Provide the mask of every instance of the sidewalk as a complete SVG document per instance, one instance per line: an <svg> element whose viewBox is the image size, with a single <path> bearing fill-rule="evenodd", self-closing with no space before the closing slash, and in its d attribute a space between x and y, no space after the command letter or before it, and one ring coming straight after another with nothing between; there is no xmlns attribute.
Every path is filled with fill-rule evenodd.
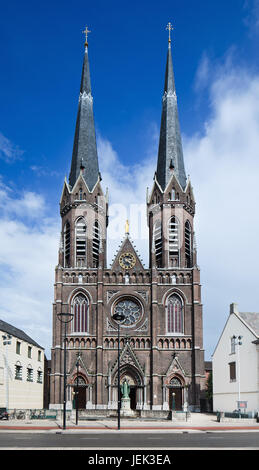
<svg viewBox="0 0 259 470"><path fill-rule="evenodd" d="M191 413L191 417L187 421L157 420L138 419L134 420L133 419L121 418L121 432L128 432L132 431L137 432L145 431L149 432L158 431L162 432L167 431L177 432L177 430L204 431L239 431L243 430L250 431L259 431L259 423L251 419L230 420L226 422L217 422L216 416L211 414L195 413ZM60 420L31 420L27 419L23 420L12 420L4 421L0 420L0 434L4 431L34 431L42 432L46 431L53 432L102 432L117 431L117 418L106 419L86 420L80 420L76 426L75 419L67 420L66 425L66 430L63 430L63 422Z"/></svg>

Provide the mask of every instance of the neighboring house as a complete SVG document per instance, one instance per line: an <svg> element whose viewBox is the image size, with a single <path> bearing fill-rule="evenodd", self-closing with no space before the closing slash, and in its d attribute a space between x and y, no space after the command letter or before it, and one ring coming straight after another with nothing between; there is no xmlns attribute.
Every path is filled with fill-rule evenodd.
<svg viewBox="0 0 259 470"><path fill-rule="evenodd" d="M44 349L39 345L25 333L21 330L1 320L0 321L0 407L5 407L9 409L39 409L43 408L44 372Z"/></svg>
<svg viewBox="0 0 259 470"><path fill-rule="evenodd" d="M244 313L238 312L237 304L233 303L230 306L230 313L213 355L213 411L232 412L238 409L249 412L257 412L259 409L259 313Z"/></svg>

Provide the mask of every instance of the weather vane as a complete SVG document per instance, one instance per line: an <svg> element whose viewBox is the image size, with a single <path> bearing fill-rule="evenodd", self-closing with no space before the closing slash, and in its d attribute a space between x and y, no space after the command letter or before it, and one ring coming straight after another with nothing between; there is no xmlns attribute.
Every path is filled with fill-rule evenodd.
<svg viewBox="0 0 259 470"><path fill-rule="evenodd" d="M89 33L92 32L88 29L87 25L85 29L82 33L85 34L85 46L88 46L87 38Z"/></svg>
<svg viewBox="0 0 259 470"><path fill-rule="evenodd" d="M169 22L166 28L167 31L168 29L169 33L169 40L168 40L170 44L171 42L171 32L174 28L170 22Z"/></svg>

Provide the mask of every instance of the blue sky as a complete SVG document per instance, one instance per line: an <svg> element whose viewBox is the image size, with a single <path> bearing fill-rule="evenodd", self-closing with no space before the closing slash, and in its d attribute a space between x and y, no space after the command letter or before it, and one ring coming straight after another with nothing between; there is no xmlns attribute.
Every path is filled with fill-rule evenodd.
<svg viewBox="0 0 259 470"><path fill-rule="evenodd" d="M146 186L151 186L156 161L168 36L166 25L170 20L173 24L173 58L181 128L183 138L186 169L191 177L197 204L196 227L204 306L204 332L206 356L209 360L228 314L229 303L237 301L241 309L259 311L254 272L255 247L258 224L255 201L259 199L255 177L258 166L257 133L259 121L256 104L259 96L257 88L259 31L259 0L195 1L186 0L127 2L47 1L43 3L28 1L1 2L0 35L1 41L0 112L0 203L2 210L0 224L1 245L0 254L0 293L5 299L0 311L1 318L25 330L49 350L51 342L51 306L53 299L53 272L57 257L58 232L60 228L58 205L65 174L69 173L76 117L84 44L83 28L90 27L89 51L94 110L101 169L113 203L120 201L121 195L127 193L127 203L136 203L139 196L145 202ZM246 191L249 202L244 226L249 228L251 219L256 230L236 231L236 220L230 218L230 212L240 217L240 183L248 178L250 183ZM237 262L240 252L248 251L241 270ZM223 221L223 236L220 240L215 218ZM111 162L118 164L116 174L111 174ZM139 249L146 249L146 241L139 240ZM245 236L247 250L239 250ZM244 286L244 270L249 273ZM14 300L12 306L8 301L11 295ZM231 243L234 229L235 243ZM35 312L31 322L31 309Z"/></svg>

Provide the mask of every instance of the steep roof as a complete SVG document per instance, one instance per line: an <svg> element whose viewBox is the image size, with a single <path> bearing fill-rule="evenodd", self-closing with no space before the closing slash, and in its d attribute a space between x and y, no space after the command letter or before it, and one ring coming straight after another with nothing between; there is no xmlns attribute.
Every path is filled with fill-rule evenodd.
<svg viewBox="0 0 259 470"><path fill-rule="evenodd" d="M89 189L91 192L98 179L99 171L95 130L93 108L93 99L91 91L90 70L88 52L88 46L86 43L84 57L81 80L80 92L77 117L71 166L69 181L70 186L73 187L80 173L80 169L82 169L83 175Z"/></svg>
<svg viewBox="0 0 259 470"><path fill-rule="evenodd" d="M259 337L259 313L251 312L239 312L239 316L246 322L258 337Z"/></svg>
<svg viewBox="0 0 259 470"><path fill-rule="evenodd" d="M136 262L136 263L133 270L138 269L144 270L145 269L135 246L134 246L133 242L130 237L129 234L126 234L119 247L117 251L111 264L111 269L115 269L116 267L120 267L119 263L119 259L122 253L125 252L130 252L135 256Z"/></svg>
<svg viewBox="0 0 259 470"><path fill-rule="evenodd" d="M186 176L185 172L183 154L181 137L176 94L171 49L171 44L169 41L165 78L164 93L162 101L162 110L158 156L156 177L159 184L164 191L171 176L173 170L184 191L186 184Z"/></svg>
<svg viewBox="0 0 259 470"><path fill-rule="evenodd" d="M23 331L6 322L2 320L0 320L0 330L15 337L31 344L42 349L45 349L43 348Z"/></svg>

